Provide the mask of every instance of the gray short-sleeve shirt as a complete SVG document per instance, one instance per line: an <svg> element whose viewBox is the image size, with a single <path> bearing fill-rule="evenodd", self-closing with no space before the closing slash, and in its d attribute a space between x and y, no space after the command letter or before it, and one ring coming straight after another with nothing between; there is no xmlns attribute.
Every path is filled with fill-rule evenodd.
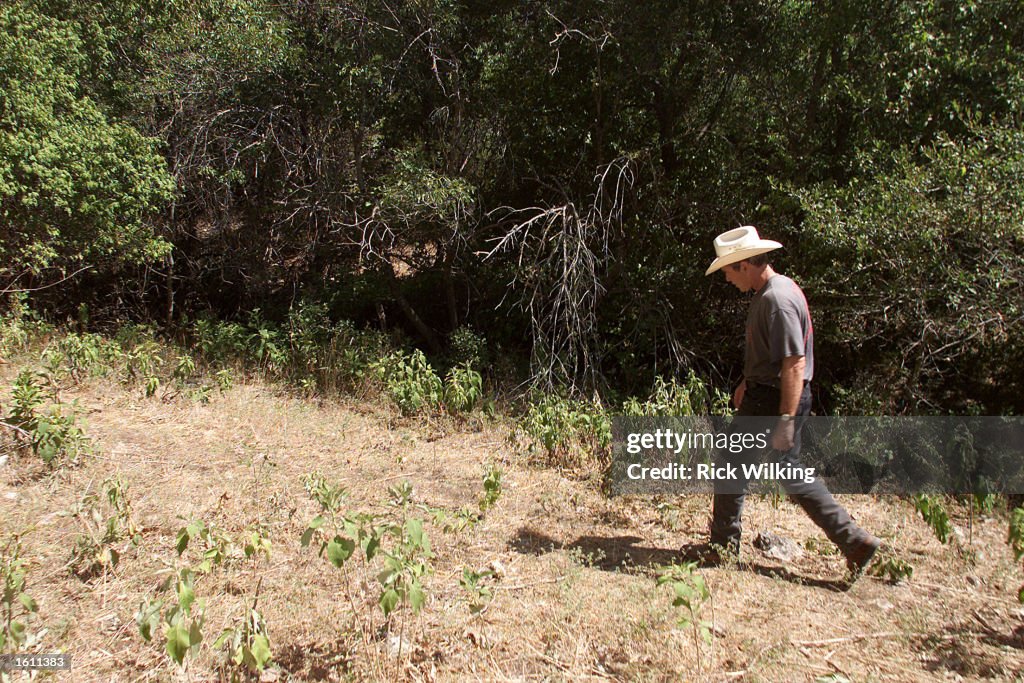
<svg viewBox="0 0 1024 683"><path fill-rule="evenodd" d="M744 375L747 381L779 387L782 358L794 356L805 356L804 380L811 381L814 369L813 340L813 327L807 301L801 289L793 280L785 276L776 274L754 296L749 307L747 319Z"/></svg>

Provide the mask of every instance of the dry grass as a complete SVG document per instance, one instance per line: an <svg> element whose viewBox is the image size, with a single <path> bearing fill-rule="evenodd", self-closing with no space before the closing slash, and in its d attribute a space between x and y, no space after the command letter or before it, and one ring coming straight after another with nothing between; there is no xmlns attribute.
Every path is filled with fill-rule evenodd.
<svg viewBox="0 0 1024 683"><path fill-rule="evenodd" d="M704 496L656 502L638 498L605 499L592 487L529 464L507 445L503 426L401 420L385 409L363 404L323 404L287 396L261 383L240 385L203 406L180 398L166 404L97 380L68 392L87 409L88 430L99 450L77 467L50 473L24 454L0 469L0 532L22 534L25 557L30 561L29 590L41 607L32 629L47 629L43 649L71 652L75 667L60 680L217 680L222 656L206 647L182 672L157 645L142 642L133 614L175 567L196 557L190 550L179 560L173 545L184 519L201 518L237 537L254 523L266 525L274 542L270 561L235 560L198 579L197 592L207 603L206 646L243 608L260 584L259 607L267 620L276 664L265 680L807 680L837 674L852 680L1012 679L1024 668L1024 614L1013 598L1023 579L1004 542L1005 520L976 520L968 555L939 544L904 501L845 497L850 512L914 565L914 578L896 587L868 576L846 591L839 582L844 564L797 507L754 498L747 509L747 529L773 530L814 547L787 567L745 545L743 565L702 571L713 594L701 615L713 623L713 643L695 648L692 632L678 627L669 589L656 587L653 566L678 560L679 546L702 541L710 503ZM387 513L387 487L406 479L414 485L416 502L453 509L479 499L484 466L490 462L504 467L503 495L481 524L452 535L427 525L436 558L426 584L429 600L419 616L402 609L387 623L377 605L376 571L354 561L344 573L299 545L299 536L318 509L303 490L303 476L316 470L349 488L351 509ZM127 546L119 566L86 582L70 574L67 564L82 521L66 512L109 477L122 475L144 536L138 549ZM481 615L471 615L459 580L463 567L499 569L488 582L495 596ZM16 364L0 366L4 388L14 379ZM404 639L401 657L388 650L400 633Z"/></svg>

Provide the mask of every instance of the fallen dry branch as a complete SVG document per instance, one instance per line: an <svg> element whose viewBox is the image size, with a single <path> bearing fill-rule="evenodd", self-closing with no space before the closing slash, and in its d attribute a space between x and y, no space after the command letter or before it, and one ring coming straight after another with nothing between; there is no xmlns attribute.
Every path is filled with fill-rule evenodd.
<svg viewBox="0 0 1024 683"><path fill-rule="evenodd" d="M954 640L966 637L984 635L976 632L965 632L956 634L938 635L926 632L890 632L865 633L842 637L811 641L792 641L792 645L799 647L817 647L840 643L855 642L871 639L899 638L897 637L911 638L916 637L937 640Z"/></svg>
<svg viewBox="0 0 1024 683"><path fill-rule="evenodd" d="M19 435L24 438L31 438L31 434L27 431L20 427L4 422L0 421L0 427L6 428L13 431Z"/></svg>

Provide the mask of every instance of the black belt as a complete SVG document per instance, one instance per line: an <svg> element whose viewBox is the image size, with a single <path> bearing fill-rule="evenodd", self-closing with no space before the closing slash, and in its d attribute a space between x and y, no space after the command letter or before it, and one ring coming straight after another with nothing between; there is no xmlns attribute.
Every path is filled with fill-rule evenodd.
<svg viewBox="0 0 1024 683"><path fill-rule="evenodd" d="M752 389L761 388L772 389L777 391L781 388L775 385L756 382L748 381L746 382L746 386L748 390ZM810 380L803 380L803 387L807 387L810 383Z"/></svg>

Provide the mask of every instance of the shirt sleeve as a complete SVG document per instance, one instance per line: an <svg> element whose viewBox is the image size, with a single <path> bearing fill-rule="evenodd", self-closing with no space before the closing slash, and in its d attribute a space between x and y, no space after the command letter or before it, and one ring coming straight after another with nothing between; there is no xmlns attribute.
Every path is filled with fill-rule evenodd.
<svg viewBox="0 0 1024 683"><path fill-rule="evenodd" d="M770 353L772 362L781 362L785 357L802 356L806 355L805 341L806 337L800 311L790 302L784 302L770 315Z"/></svg>

